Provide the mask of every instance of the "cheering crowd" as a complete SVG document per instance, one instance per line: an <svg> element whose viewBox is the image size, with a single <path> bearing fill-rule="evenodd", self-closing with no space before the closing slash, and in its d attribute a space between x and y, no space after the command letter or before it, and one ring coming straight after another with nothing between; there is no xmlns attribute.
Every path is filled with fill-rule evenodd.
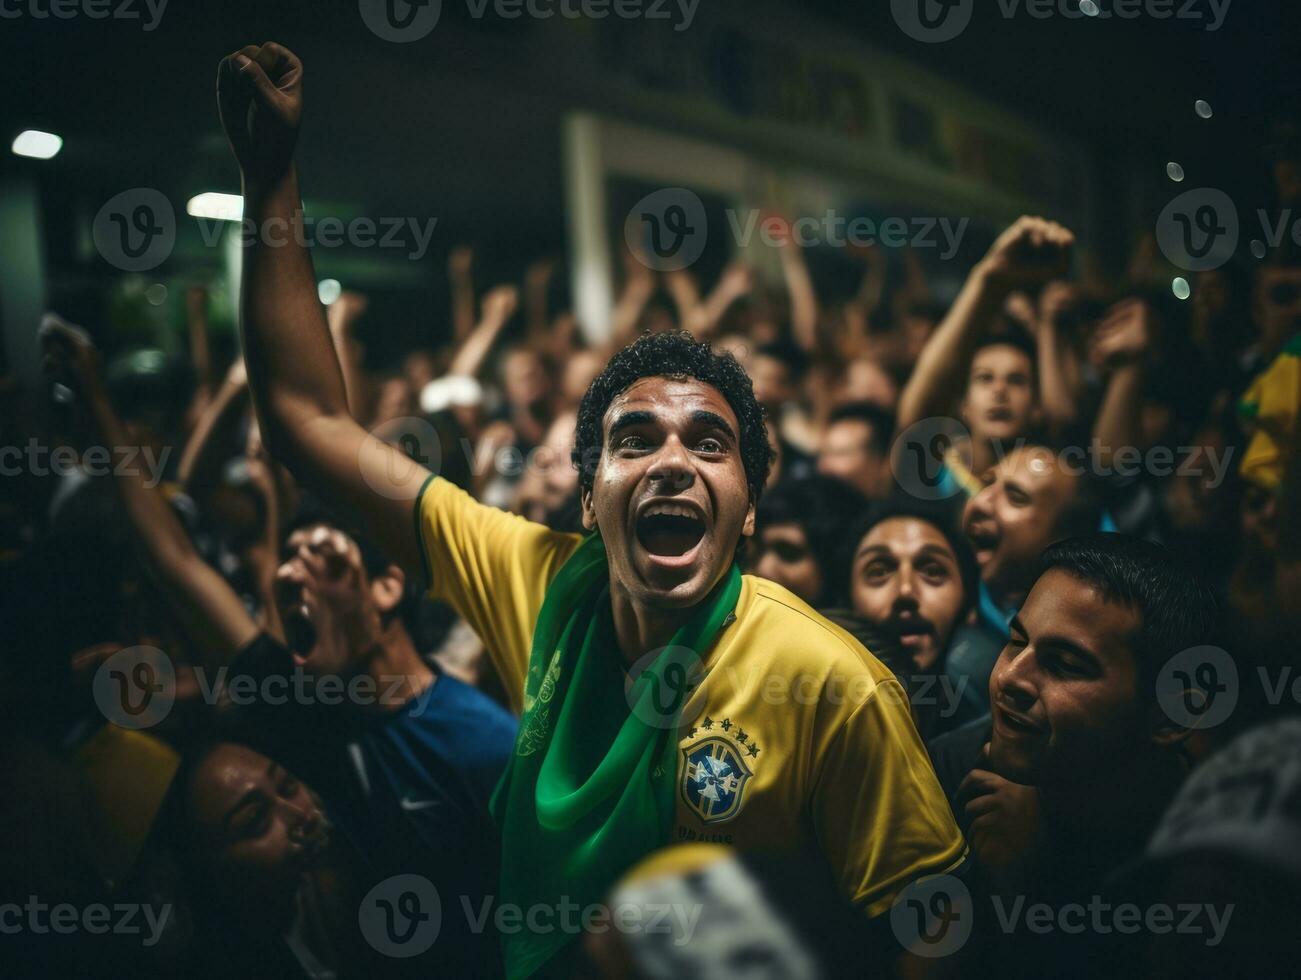
<svg viewBox="0 0 1301 980"><path fill-rule="evenodd" d="M14 975L121 976L775 977L1278 976L1292 973L1283 916L1301 897L1301 728L1292 687L1301 617L1301 254L1197 273L1183 302L1138 260L1127 280L1080 275L1073 232L1044 217L1021 217L998 236L950 304L938 304L916 255L864 251L861 286L849 296L821 286L795 242L780 244L780 285L735 262L713 283L627 250L605 345L586 344L559 295L560 263L536 260L519 284L478 283L471 249L451 250L446 335L388 365L366 356L367 298L347 291L323 308L308 250L298 243L242 242L241 350L222 366L206 331L208 293L190 290L186 364L47 316L40 329L48 383L6 413L4 444L69 448L78 465L24 485L7 506L2 699L5 849L0 927ZM286 48L263 44L225 58L217 77L220 116L242 174L246 218L293 222L301 209L295 148L304 68Z"/></svg>

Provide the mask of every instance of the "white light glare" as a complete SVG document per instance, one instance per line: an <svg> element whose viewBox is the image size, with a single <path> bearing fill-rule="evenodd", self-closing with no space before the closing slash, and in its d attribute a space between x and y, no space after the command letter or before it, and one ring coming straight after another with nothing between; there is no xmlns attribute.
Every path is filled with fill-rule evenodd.
<svg viewBox="0 0 1301 980"><path fill-rule="evenodd" d="M59 153L63 145L63 141L61 137L55 134L36 130L26 130L19 134L12 143L12 151L15 155L39 159L51 159Z"/></svg>
<svg viewBox="0 0 1301 980"><path fill-rule="evenodd" d="M243 203L241 195L212 192L205 192L191 198L188 202L186 208L188 214L194 217L236 222L242 219Z"/></svg>

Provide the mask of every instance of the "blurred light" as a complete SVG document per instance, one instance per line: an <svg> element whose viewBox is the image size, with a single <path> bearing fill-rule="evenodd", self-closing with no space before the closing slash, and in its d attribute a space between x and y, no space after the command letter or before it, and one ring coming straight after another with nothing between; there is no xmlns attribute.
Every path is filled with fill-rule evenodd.
<svg viewBox="0 0 1301 980"><path fill-rule="evenodd" d="M1080 0L1080 11L1089 17L1095 17L1099 15L1100 9L1095 0Z"/></svg>
<svg viewBox="0 0 1301 980"><path fill-rule="evenodd" d="M430 382L421 390L419 401L422 412L432 414L454 407L468 407L478 405L482 402L484 392L478 381L474 378L466 376L449 375Z"/></svg>
<svg viewBox="0 0 1301 980"><path fill-rule="evenodd" d="M36 130L26 130L19 134L12 143L12 151L15 155L39 159L51 159L59 153L63 144L62 138L55 134Z"/></svg>
<svg viewBox="0 0 1301 980"><path fill-rule="evenodd" d="M341 295L342 291L341 283L336 279L323 279L318 284L318 298L323 305L328 306L338 300Z"/></svg>
<svg viewBox="0 0 1301 980"><path fill-rule="evenodd" d="M145 297L150 304L156 306L162 305L166 300L168 293L167 287L161 283L155 283L147 288L145 292Z"/></svg>
<svg viewBox="0 0 1301 980"><path fill-rule="evenodd" d="M1209 103L1204 100L1198 100L1195 104L1195 108L1197 115L1203 119L1210 119L1213 115L1213 110Z"/></svg>
<svg viewBox="0 0 1301 980"><path fill-rule="evenodd" d="M1261 260L1265 258L1267 251L1264 242L1260 240L1253 240L1250 245L1251 252L1256 259Z"/></svg>
<svg viewBox="0 0 1301 980"><path fill-rule="evenodd" d="M1169 162L1167 165L1167 173L1170 179L1175 182L1182 182L1185 178L1185 173L1181 165L1176 162Z"/></svg>
<svg viewBox="0 0 1301 980"><path fill-rule="evenodd" d="M1180 300L1187 300L1191 295L1191 288L1187 280L1181 277L1176 277L1172 283L1172 290L1175 296Z"/></svg>
<svg viewBox="0 0 1301 980"><path fill-rule="evenodd" d="M243 213L243 201L240 195L212 192L206 192L189 199L186 209L188 214L197 218L208 218L227 221L240 221Z"/></svg>

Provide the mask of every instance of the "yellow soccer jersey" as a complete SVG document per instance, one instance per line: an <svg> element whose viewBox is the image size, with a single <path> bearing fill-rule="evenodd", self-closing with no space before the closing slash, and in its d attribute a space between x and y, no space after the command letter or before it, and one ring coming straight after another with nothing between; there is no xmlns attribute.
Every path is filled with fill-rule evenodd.
<svg viewBox="0 0 1301 980"><path fill-rule="evenodd" d="M849 897L872 916L887 910L900 889L919 876L947 872L961 862L967 851L914 725L905 694L893 674L847 633L830 623L787 590L764 579L745 575L734 618L704 657L705 678L685 708L679 737L674 842L703 841L749 848L814 849L826 857ZM482 638L517 715L521 709L533 629L549 583L581 540L481 504L448 482L436 477L427 484L416 506L416 518L433 597L449 602Z"/></svg>

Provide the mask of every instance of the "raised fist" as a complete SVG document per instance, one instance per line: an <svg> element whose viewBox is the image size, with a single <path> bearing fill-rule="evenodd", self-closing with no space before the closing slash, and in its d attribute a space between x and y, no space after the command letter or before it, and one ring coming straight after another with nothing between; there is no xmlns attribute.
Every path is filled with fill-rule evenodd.
<svg viewBox="0 0 1301 980"><path fill-rule="evenodd" d="M1008 290L1037 286L1067 273L1075 239L1073 233L1060 224L1038 217L1026 217L1019 219L1001 234L980 264L991 285Z"/></svg>
<svg viewBox="0 0 1301 980"><path fill-rule="evenodd" d="M1089 350L1091 363L1100 368L1111 369L1140 361L1146 354L1152 344L1154 332L1151 308L1144 302L1137 299L1128 299L1117 304L1108 310L1092 336Z"/></svg>
<svg viewBox="0 0 1301 980"><path fill-rule="evenodd" d="M223 126L246 179L257 181L277 178L289 170L302 114L302 64L294 54L279 44L248 45L220 62L217 83L219 112Z"/></svg>
<svg viewBox="0 0 1301 980"><path fill-rule="evenodd" d="M94 342L84 329L66 322L52 312L44 316L38 332L38 339L42 352L42 367L45 374L53 380L67 386L79 395L87 396L100 386L100 358Z"/></svg>
<svg viewBox="0 0 1301 980"><path fill-rule="evenodd" d="M514 313L518 304L518 290L512 285L503 285L492 288L484 297L482 301L482 319L505 323Z"/></svg>

